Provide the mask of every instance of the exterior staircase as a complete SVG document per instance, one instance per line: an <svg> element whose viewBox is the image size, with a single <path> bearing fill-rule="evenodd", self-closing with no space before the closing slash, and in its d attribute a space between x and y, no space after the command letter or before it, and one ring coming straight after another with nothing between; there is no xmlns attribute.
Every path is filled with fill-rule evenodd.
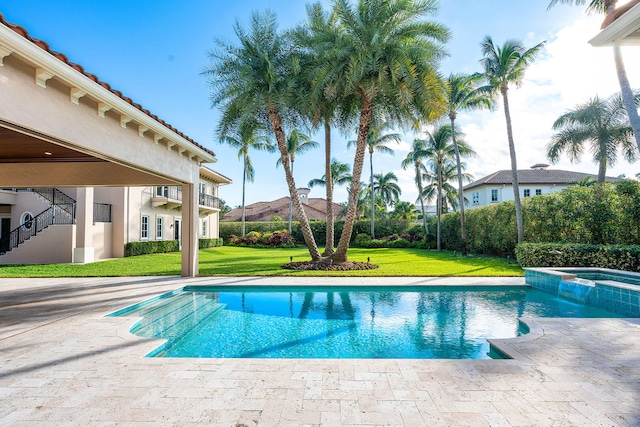
<svg viewBox="0 0 640 427"><path fill-rule="evenodd" d="M52 225L57 224L74 224L76 217L76 201L58 189L52 188L30 188L17 190L20 192L31 192L45 200L51 205L48 208L31 219L13 230L7 235L0 238L0 255L3 255L40 233Z"/></svg>

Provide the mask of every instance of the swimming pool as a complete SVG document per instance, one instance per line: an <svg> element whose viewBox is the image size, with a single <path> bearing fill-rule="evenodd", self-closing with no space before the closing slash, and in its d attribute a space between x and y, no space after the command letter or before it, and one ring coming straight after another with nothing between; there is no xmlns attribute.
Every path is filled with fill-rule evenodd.
<svg viewBox="0 0 640 427"><path fill-rule="evenodd" d="M537 290L521 287L478 288L474 287L401 288L359 287L223 287L217 288L188 287L115 312L111 316L142 317L130 330L140 336L167 339L166 343L147 356L154 357L261 358L410 358L485 359L493 357L487 339L516 337L521 333L518 318L525 316L550 317L619 317L613 313L600 309L574 303Z"/></svg>

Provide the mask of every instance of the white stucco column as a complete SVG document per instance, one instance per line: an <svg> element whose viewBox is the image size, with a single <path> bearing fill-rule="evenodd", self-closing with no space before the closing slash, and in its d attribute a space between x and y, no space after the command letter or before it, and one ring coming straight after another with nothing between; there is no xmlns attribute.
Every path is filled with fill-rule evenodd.
<svg viewBox="0 0 640 427"><path fill-rule="evenodd" d="M94 187L82 187L77 189L76 212L76 246L73 253L73 263L87 263L94 262L93 233L92 234L93 220Z"/></svg>
<svg viewBox="0 0 640 427"><path fill-rule="evenodd" d="M182 268L181 275L184 277L196 277L198 273L198 203L199 205L197 179L196 183L186 184L182 184Z"/></svg>

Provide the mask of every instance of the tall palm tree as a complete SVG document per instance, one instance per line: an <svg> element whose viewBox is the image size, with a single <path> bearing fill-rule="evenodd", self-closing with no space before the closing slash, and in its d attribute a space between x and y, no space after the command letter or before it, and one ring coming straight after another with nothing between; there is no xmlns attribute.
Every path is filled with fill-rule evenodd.
<svg viewBox="0 0 640 427"><path fill-rule="evenodd" d="M319 143L312 141L310 137L296 129L294 129L287 139L287 150L290 161L292 176L294 172L294 167L295 157L308 151L319 147ZM288 225L290 235L292 231L292 200L291 197L289 202ZM277 159L276 167L281 164L281 160Z"/></svg>
<svg viewBox="0 0 640 427"><path fill-rule="evenodd" d="M370 166L370 186L371 208L371 238L375 239L375 214L374 216L375 200L374 178L373 169L373 156L374 152L378 152L391 155L395 154L393 149L385 145L390 142L401 143L401 137L398 133L386 134L382 134L382 131L389 125L385 124L379 126L374 119L369 130L369 136L367 140L367 146L369 154ZM357 141L349 141L347 145L349 147L357 145Z"/></svg>
<svg viewBox="0 0 640 427"><path fill-rule="evenodd" d="M640 149L640 117L638 114L636 103L634 101L634 94L628 79L621 51L620 46L613 46L614 61L622 96L624 103L634 135L637 147ZM588 2L587 13L595 13L608 14L614 12L618 0L551 0L548 6L549 9L558 3L564 4L577 5L581 6Z"/></svg>
<svg viewBox="0 0 640 427"><path fill-rule="evenodd" d="M484 66L484 75L492 89L493 94L501 93L503 101L506 122L512 173L512 181L516 214L518 242L524 241L524 227L522 209L519 191L516 154L513 136L511 117L509 108L508 91L510 85L521 86L525 71L534 60L546 42L542 42L531 48L526 49L519 40L509 40L501 47L495 46L491 37L486 36L481 44L483 57L481 61Z"/></svg>
<svg viewBox="0 0 640 427"><path fill-rule="evenodd" d="M339 34L337 17L335 13L325 11L321 3L307 4L307 21L293 32L296 41L302 47L305 66L301 75L302 79L297 95L299 99L298 104L303 110L315 128L323 126L324 132L325 162L325 176L330 184L325 186L327 219L326 226L326 245L322 256L327 257L334 253L333 179L331 177L331 131L334 124L344 127L346 122L352 120L355 113L355 103L338 99L331 95L332 89L316 79L316 69L332 59L328 56L331 46L335 45Z"/></svg>
<svg viewBox="0 0 640 427"><path fill-rule="evenodd" d="M566 152L572 162L578 161L585 149L585 145L589 142L589 150L593 155L593 162L599 164L598 183L605 183L607 165L613 166L617 161L618 150L622 150L624 157L630 162L636 161L638 152L620 93L603 100L597 96L571 110L564 113L554 122L553 127L558 132L553 135L551 140L547 146L547 155L552 162L557 162L561 153Z"/></svg>
<svg viewBox="0 0 640 427"><path fill-rule="evenodd" d="M460 209L461 231L461 250L462 256L467 256L466 241L466 221L464 207L463 180L460 155L456 138L455 122L458 112L492 107L491 94L490 86L483 86L481 84L485 77L481 74L477 73L472 75L458 74L452 74L448 76L447 83L446 99L447 105L447 113L450 120L452 132L452 140L455 152L455 158L457 166L459 203Z"/></svg>
<svg viewBox="0 0 640 427"><path fill-rule="evenodd" d="M392 172L384 173L374 175L373 184L373 191L378 193L384 204L385 208L394 205L399 199L402 192L401 188L397 184L398 180L397 176ZM372 208L372 215L374 214L374 210Z"/></svg>
<svg viewBox="0 0 640 427"><path fill-rule="evenodd" d="M425 140L414 139L411 149L404 160L401 162L401 168L406 169L413 165L415 173L415 181L419 196L418 199L420 201L423 224L425 230L425 234L428 234L428 227L425 213L424 198L422 197L423 191L422 169L424 165L426 151Z"/></svg>
<svg viewBox="0 0 640 427"><path fill-rule="evenodd" d="M275 136L289 191L305 242L312 260L320 260L321 256L298 194L294 178L291 169L284 124L294 124L298 115L293 107L300 65L297 47L288 35L279 32L276 15L270 11L260 14L254 12L251 16L249 29L245 30L237 21L233 27L239 42L238 46L217 40L217 48L208 53L212 64L202 72L208 77L211 90L211 105L220 108L221 116L217 129L218 135L225 135L244 117L254 117L266 127L270 127Z"/></svg>
<svg viewBox="0 0 640 427"><path fill-rule="evenodd" d="M333 5L339 24L339 36L334 46L329 48L328 55L331 59L315 72L320 88L326 88L333 97L343 100L357 98L359 106L359 119L357 145L352 169L353 173L344 227L336 252L332 257L337 262L348 261L347 253L355 219L359 186L371 120L375 111L397 122L405 121L410 113L420 112L425 118L432 118L441 108L441 79L437 71L439 60L445 56L443 45L449 38L449 31L439 23L423 21L423 16L437 12L437 0L358 0L355 6L348 0L334 0Z"/></svg>
<svg viewBox="0 0 640 427"><path fill-rule="evenodd" d="M238 127L229 134L222 136L220 142L228 145L232 148L237 150L238 159L243 161L242 201L241 228L241 236L245 237L245 205L246 181L254 182L255 171L248 153L251 150L275 152L275 147L266 136L264 128L255 120L245 120L240 122Z"/></svg>
<svg viewBox="0 0 640 427"><path fill-rule="evenodd" d="M441 250L441 225L442 203L444 177L443 173L446 161L453 160L455 166L456 152L456 147L460 156L470 157L476 155L475 151L468 146L461 137L462 133L458 132L457 146L453 146L453 132L451 126L447 125L440 125L431 132L426 132L426 139L423 140L424 147L424 151L417 154L422 156L435 172L435 184L437 191L437 250Z"/></svg>

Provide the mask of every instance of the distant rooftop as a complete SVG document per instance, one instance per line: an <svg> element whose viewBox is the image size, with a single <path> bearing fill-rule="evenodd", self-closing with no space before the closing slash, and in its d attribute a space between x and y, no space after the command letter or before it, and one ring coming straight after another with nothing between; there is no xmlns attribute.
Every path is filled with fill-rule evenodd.
<svg viewBox="0 0 640 427"><path fill-rule="evenodd" d="M530 169L522 170L518 170L518 180L519 184L524 185L540 184L547 185L561 185L572 184L580 181L585 178L592 178L597 181L597 175L572 171L547 169L549 165L543 164L535 164ZM500 170L477 180L465 186L462 190L467 190L484 185L512 185L512 170ZM607 182L621 181L615 177L606 177Z"/></svg>

